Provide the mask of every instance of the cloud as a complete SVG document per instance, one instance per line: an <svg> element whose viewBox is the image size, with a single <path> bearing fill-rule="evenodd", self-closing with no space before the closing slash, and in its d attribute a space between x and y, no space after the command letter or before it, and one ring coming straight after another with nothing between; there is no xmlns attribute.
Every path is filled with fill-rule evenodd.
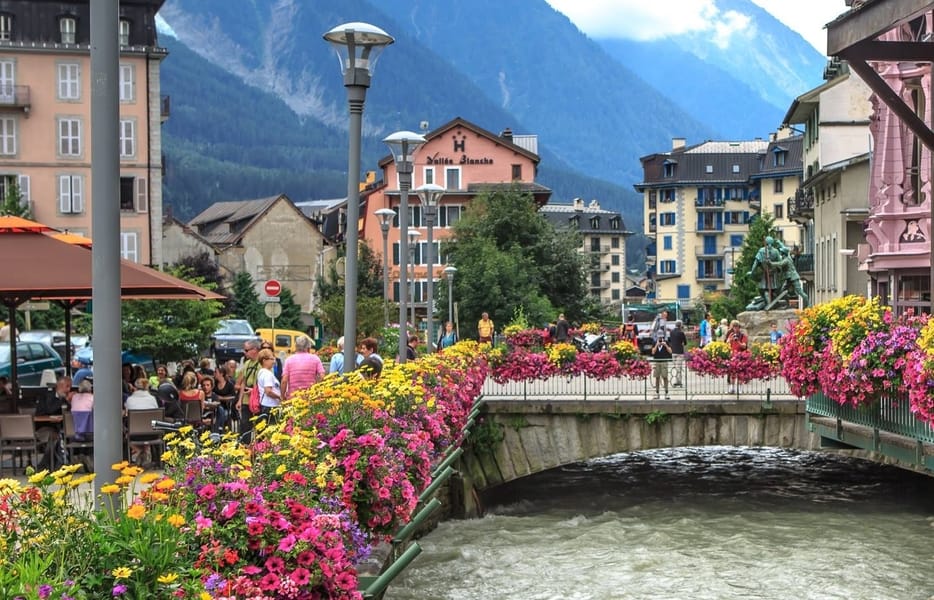
<svg viewBox="0 0 934 600"><path fill-rule="evenodd" d="M736 33L745 31L750 26L750 18L736 11L721 11L714 0L670 0L664 1L642 0L548 0L552 7L564 14L589 36L597 38L621 38L641 40L652 40L692 32L709 32L718 36L717 43L724 47L729 44L729 37Z"/></svg>

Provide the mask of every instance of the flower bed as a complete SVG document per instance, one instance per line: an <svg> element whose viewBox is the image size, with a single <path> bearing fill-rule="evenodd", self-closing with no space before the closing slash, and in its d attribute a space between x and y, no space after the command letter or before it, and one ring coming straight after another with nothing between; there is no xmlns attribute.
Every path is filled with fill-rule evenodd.
<svg viewBox="0 0 934 600"><path fill-rule="evenodd" d="M735 382L743 384L756 380L773 378L779 374L778 348L771 343L761 343L753 344L749 351L733 353L728 343L720 341L713 341L701 348L696 348L688 351L685 361L687 368L703 376L721 377L729 375Z"/></svg>

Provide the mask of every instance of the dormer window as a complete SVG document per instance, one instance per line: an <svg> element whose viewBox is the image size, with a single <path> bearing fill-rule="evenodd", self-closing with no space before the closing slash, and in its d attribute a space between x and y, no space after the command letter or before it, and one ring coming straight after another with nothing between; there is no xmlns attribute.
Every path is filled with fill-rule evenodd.
<svg viewBox="0 0 934 600"><path fill-rule="evenodd" d="M11 15L5 14L0 14L0 41L12 41L13 18Z"/></svg>
<svg viewBox="0 0 934 600"><path fill-rule="evenodd" d="M61 42L63 44L76 44L76 21L74 17L63 17L59 19Z"/></svg>
<svg viewBox="0 0 934 600"><path fill-rule="evenodd" d="M781 147L776 147L773 151L773 166L777 167L786 165L787 150Z"/></svg>
<svg viewBox="0 0 934 600"><path fill-rule="evenodd" d="M677 162L670 160L666 160L663 165L663 174L665 178L673 178L675 174L676 170Z"/></svg>
<svg viewBox="0 0 934 600"><path fill-rule="evenodd" d="M618 217L613 216L610 220L610 228L614 230L618 230L619 229L620 221L619 217Z"/></svg>
<svg viewBox="0 0 934 600"><path fill-rule="evenodd" d="M599 217L595 216L591 218L591 228L594 229L599 229L600 227L600 221Z"/></svg>
<svg viewBox="0 0 934 600"><path fill-rule="evenodd" d="M130 46L130 22L122 18L119 22L119 28L118 32L119 38L119 44L122 46Z"/></svg>

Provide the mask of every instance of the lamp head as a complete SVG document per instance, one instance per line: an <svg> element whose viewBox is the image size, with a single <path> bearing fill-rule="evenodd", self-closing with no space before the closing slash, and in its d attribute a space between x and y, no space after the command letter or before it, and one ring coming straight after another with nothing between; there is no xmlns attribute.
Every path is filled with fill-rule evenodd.
<svg viewBox="0 0 934 600"><path fill-rule="evenodd" d="M433 207L437 206L441 198L444 194L446 190L442 186L435 184L424 184L415 189L415 191L423 204L427 207Z"/></svg>
<svg viewBox="0 0 934 600"><path fill-rule="evenodd" d="M379 219L381 227L387 228L397 213L393 210L388 208L382 208L373 212Z"/></svg>
<svg viewBox="0 0 934 600"><path fill-rule="evenodd" d="M409 229L407 233L410 242L414 242L417 238L421 236L421 232L417 230L413 229Z"/></svg>
<svg viewBox="0 0 934 600"><path fill-rule="evenodd" d="M414 161L413 157L415 152L426 140L422 135L409 131L399 131L390 135L383 140L389 147L392 153L397 169L400 173L406 172L411 173L412 165Z"/></svg>
<svg viewBox="0 0 934 600"><path fill-rule="evenodd" d="M331 44L338 56L345 79L345 85L356 85L369 86L369 80L373 73L377 59L383 49L394 42L393 38L383 30L370 24L359 22L353 22L336 26L323 35L324 39Z"/></svg>
<svg viewBox="0 0 934 600"><path fill-rule="evenodd" d="M443 269L443 273L445 274L449 281L453 280L454 276L457 271L456 267L452 266L448 266Z"/></svg>

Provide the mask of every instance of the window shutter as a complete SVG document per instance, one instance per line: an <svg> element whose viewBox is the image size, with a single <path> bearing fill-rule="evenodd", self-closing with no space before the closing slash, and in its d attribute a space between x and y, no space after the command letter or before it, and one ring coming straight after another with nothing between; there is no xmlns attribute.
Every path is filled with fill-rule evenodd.
<svg viewBox="0 0 934 600"><path fill-rule="evenodd" d="M18 175L18 185L20 192L20 202L22 206L28 207L30 204L30 179L28 175Z"/></svg>
<svg viewBox="0 0 934 600"><path fill-rule="evenodd" d="M71 197L71 176L65 175L59 176L59 211L64 214L68 214L72 212Z"/></svg>
<svg viewBox="0 0 934 600"><path fill-rule="evenodd" d="M146 178L137 178L135 182L136 186L136 203L135 208L136 212L141 213L148 212L148 197L147 182Z"/></svg>
<svg viewBox="0 0 934 600"><path fill-rule="evenodd" d="M74 213L84 213L83 190L83 176L74 176L70 178L71 182L71 206Z"/></svg>
<svg viewBox="0 0 934 600"><path fill-rule="evenodd" d="M393 243L393 265L399 265L400 263L399 255L400 245L399 243Z"/></svg>

